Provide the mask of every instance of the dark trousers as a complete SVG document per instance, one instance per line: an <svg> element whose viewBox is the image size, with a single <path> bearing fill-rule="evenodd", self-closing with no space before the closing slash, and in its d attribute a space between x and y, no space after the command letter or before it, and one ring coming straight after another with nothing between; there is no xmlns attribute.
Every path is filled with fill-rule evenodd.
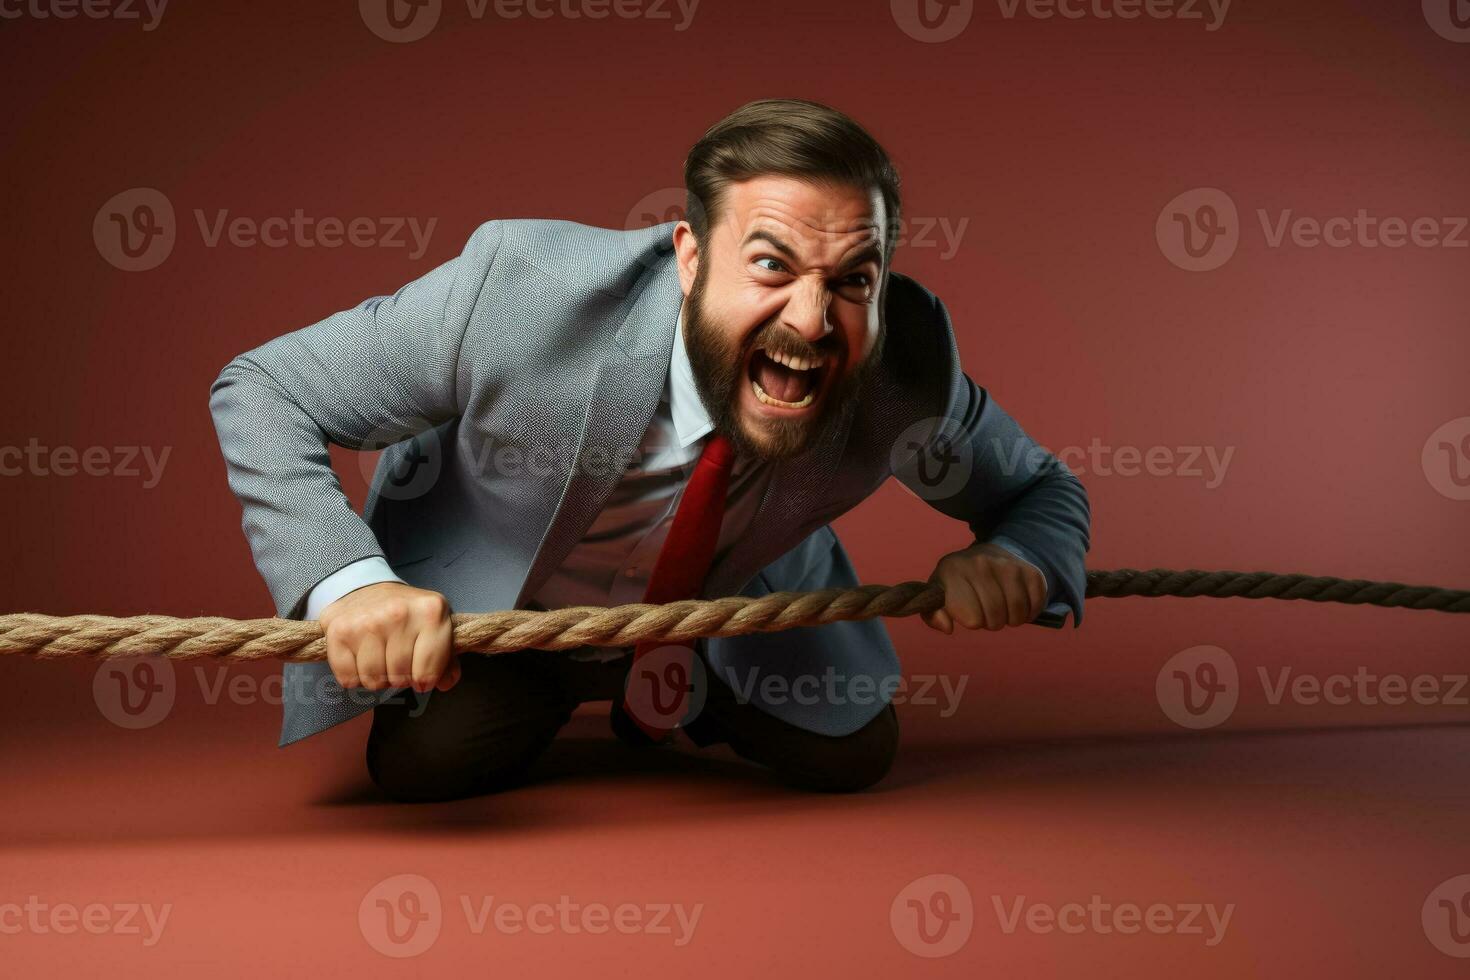
<svg viewBox="0 0 1470 980"><path fill-rule="evenodd" d="M468 654L461 657L462 678L452 690L416 696L410 691L376 707L367 746L367 765L371 778L388 796L405 801L423 802L454 799L497 791L524 781L532 765L581 702L619 697L630 658L605 664L572 660L564 654L526 651L489 656ZM699 715L686 731L701 746L727 743L739 756L774 770L784 781L803 790L849 792L870 787L886 774L896 753L899 727L891 703L859 731L840 737L820 735L789 725L740 700L711 670L706 670L708 693Z"/></svg>

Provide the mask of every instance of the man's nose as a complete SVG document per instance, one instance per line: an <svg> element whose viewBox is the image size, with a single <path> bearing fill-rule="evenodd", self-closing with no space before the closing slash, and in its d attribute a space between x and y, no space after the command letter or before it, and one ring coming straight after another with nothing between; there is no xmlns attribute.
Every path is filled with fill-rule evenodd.
<svg viewBox="0 0 1470 980"><path fill-rule="evenodd" d="M815 344L833 330L828 318L832 296L824 283L804 281L799 284L782 312L781 323L796 332L809 343Z"/></svg>

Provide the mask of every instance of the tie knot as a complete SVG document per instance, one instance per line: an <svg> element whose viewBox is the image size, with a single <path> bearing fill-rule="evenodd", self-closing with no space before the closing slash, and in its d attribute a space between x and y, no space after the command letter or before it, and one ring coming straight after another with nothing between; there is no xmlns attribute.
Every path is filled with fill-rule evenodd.
<svg viewBox="0 0 1470 980"><path fill-rule="evenodd" d="M712 434L702 451L701 461L704 465L720 469L729 469L734 455L733 448L727 437L717 432Z"/></svg>

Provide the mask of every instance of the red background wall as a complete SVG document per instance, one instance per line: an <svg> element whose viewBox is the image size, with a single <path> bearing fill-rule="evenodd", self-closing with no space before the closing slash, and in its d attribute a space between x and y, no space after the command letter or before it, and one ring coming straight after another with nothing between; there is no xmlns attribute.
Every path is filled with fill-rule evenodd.
<svg viewBox="0 0 1470 980"><path fill-rule="evenodd" d="M1420 456L1430 432L1470 413L1465 383L1469 249L1269 246L1255 212L1408 218L1470 215L1466 162L1470 47L1437 36L1416 3L1236 4L1217 31L1198 21L1007 18L986 4L956 39L929 45L904 34L885 4L703 3L686 31L664 19L473 19L456 3L424 40L391 45L370 32L351 4L176 5L153 32L118 20L8 20L0 69L6 104L5 364L0 445L169 447L163 481L149 490L140 478L25 474L0 478L4 544L0 605L11 611L267 615L270 607L245 543L206 406L209 383L235 353L404 283L455 254L474 226L491 217L540 216L625 227L680 180L683 154L709 123L750 98L795 94L851 111L888 146L902 170L912 226L964 227L958 248L912 241L895 261L949 304L969 373L1047 446L1234 448L1224 481L1080 472L1095 508L1091 567L1194 567L1294 571L1467 587L1470 503L1437 492ZM1255 672L1463 674L1466 624L1445 614L1248 601L1096 600L1081 631L1016 630L942 637L911 621L892 625L909 671L971 677L955 717L910 708L911 726L984 739L1119 732L1179 732L1156 703L1155 680L1168 657L1202 643L1229 651L1244 683L1229 729L1466 720L1464 705L1270 705ZM837 525L865 581L925 578L942 553L964 545L963 530L893 483ZM427 253L413 260L404 248L206 247L193 215L288 216L299 207L312 217L438 219ZM1186 272L1167 260L1154 223L1172 197L1197 186L1223 189L1241 212L1239 251L1214 272ZM112 196L138 186L162 191L177 212L177 245L157 269L126 273L106 262L93 235L94 217ZM0 683L25 686L37 723L63 729L95 716L82 676L63 667L0 662ZM256 746L270 744L278 713L262 705L247 717ZM344 479L360 500L363 470L342 453Z"/></svg>

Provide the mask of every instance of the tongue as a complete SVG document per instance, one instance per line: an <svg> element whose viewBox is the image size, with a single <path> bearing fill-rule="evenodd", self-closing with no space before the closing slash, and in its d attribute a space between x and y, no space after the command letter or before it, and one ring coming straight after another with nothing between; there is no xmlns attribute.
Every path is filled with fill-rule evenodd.
<svg viewBox="0 0 1470 980"><path fill-rule="evenodd" d="M771 360L758 350L753 359L753 376L762 389L774 399L787 402L799 402L808 394L812 383L812 372L792 370Z"/></svg>

